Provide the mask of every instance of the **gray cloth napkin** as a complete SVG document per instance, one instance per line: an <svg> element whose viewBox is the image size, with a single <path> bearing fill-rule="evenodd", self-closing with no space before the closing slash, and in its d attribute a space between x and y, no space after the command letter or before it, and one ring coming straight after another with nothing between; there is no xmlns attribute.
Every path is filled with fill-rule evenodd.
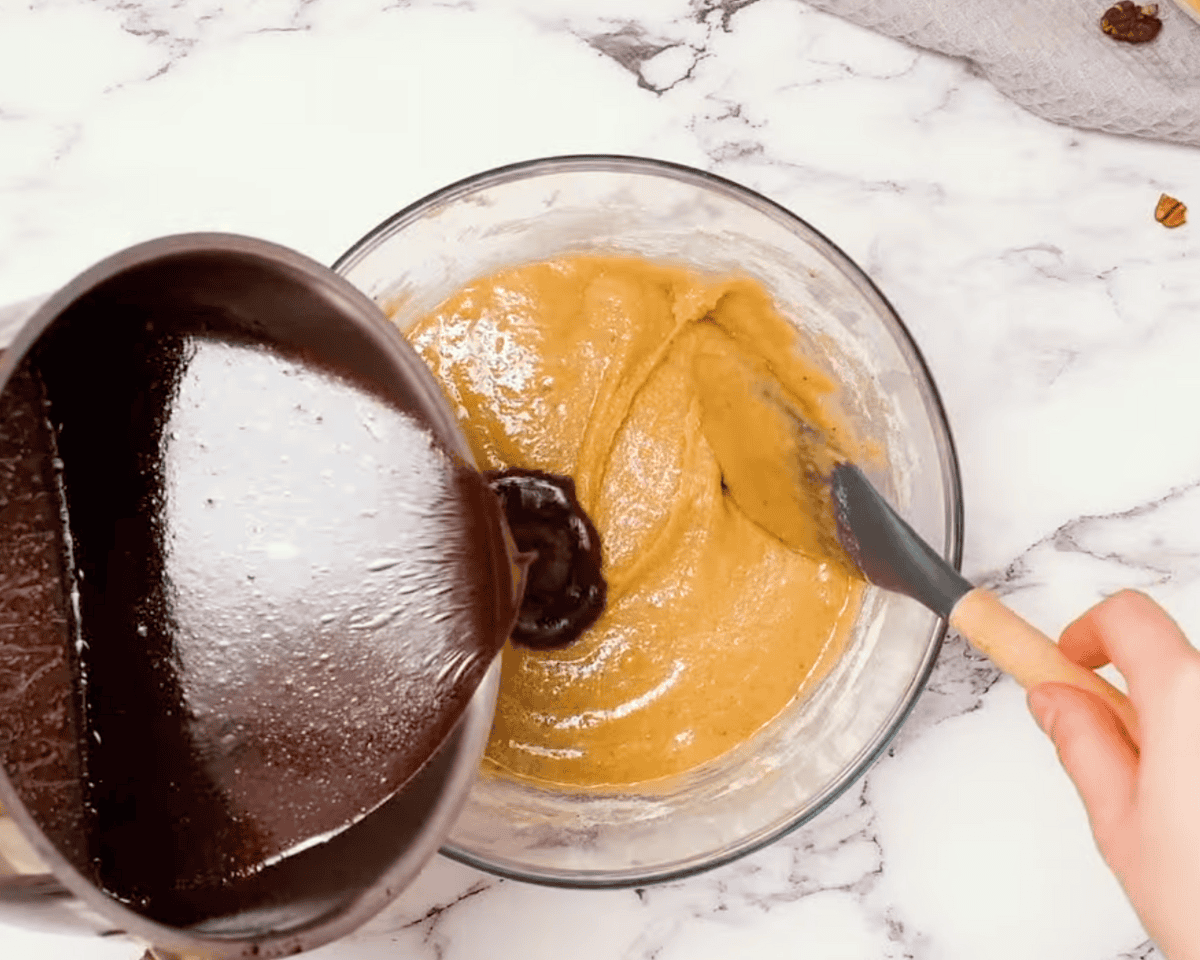
<svg viewBox="0 0 1200 960"><path fill-rule="evenodd" d="M1170 0L1158 0L1162 30L1153 41L1137 45L1115 41L1100 30L1101 15L1117 0L808 0L809 5L913 44L951 56L967 58L1006 96L1047 120L1079 127L1200 145L1200 26Z"/></svg>

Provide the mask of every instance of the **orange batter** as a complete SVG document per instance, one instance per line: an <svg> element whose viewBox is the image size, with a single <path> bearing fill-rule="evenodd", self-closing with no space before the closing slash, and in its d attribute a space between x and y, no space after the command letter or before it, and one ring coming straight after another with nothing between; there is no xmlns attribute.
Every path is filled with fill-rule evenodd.
<svg viewBox="0 0 1200 960"><path fill-rule="evenodd" d="M501 690L486 759L520 777L579 786L625 785L659 778L701 765L751 737L822 675L836 655L861 602L860 586L838 565L788 546L805 538L785 528L795 517L774 516L729 495L735 485L793 487L803 481L779 443L781 421L808 424L833 437L838 427L821 405L832 384L794 351L795 330L777 313L763 287L747 279L717 280L635 259L579 257L518 268L472 283L407 333L443 385L482 469L529 467L574 477L580 501L601 533L609 603L602 617L578 642L564 649L538 652L508 644L503 653Z"/></svg>

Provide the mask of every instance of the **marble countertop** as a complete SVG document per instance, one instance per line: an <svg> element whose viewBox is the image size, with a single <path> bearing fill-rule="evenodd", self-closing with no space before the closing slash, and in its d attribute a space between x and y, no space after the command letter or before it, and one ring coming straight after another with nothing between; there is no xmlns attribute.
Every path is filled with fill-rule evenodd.
<svg viewBox="0 0 1200 960"><path fill-rule="evenodd" d="M1005 100L966 62L926 53L792 0L262 0L35 0L0 6L0 305L50 291L99 258L142 239L191 229L239 231L291 246L327 263L389 214L445 183L499 164L545 155L594 152L648 155L702 167L761 191L817 226L862 265L909 324L940 386L961 455L967 522L964 570L1051 634L1116 587L1139 587L1162 601L1193 636L1200 636L1200 453L1191 422L1200 403L1200 223L1167 231L1152 216L1162 191L1200 205L1197 150L1050 125ZM392 906L349 939L311 953L314 959L697 960L749 957L1077 960L1146 960L1157 955L1093 846L1081 805L1014 685L952 637L913 718L864 779L808 825L754 855L699 877L637 890L577 893L498 879L438 858ZM57 937L0 926L0 955L13 960L138 960L142 949L128 940Z"/></svg>

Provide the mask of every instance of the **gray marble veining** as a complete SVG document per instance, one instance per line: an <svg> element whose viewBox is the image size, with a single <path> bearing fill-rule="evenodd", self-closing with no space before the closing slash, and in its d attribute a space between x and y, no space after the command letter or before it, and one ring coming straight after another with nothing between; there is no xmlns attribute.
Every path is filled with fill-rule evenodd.
<svg viewBox="0 0 1200 960"><path fill-rule="evenodd" d="M1117 586L1134 585L1161 599L1194 636L1200 632L1200 448L1190 422L1200 399L1199 244L1194 224L1168 232L1152 218L1161 191L1199 203L1194 149L1081 131L1036 119L997 92L965 61L919 50L793 0L494 0L266 0L248 5L210 0L41 0L0 9L0 304L45 294L100 257L140 239L188 229L236 230L284 243L329 262L377 222L435 187L496 164L541 155L592 151L651 155L703 167L763 192L824 231L868 271L915 334L943 394L963 462L968 533L963 569L1052 634ZM810 823L754 855L695 878L636 890L594 892L539 889L438 860L389 909L349 939L312 954L329 960L415 958L702 960L729 956L938 960L1149 960L1158 956L1091 845L1080 805L1012 683L952 636L911 718L867 776ZM17 960L137 960L143 948L125 940L66 940L3 927L0 952Z"/></svg>

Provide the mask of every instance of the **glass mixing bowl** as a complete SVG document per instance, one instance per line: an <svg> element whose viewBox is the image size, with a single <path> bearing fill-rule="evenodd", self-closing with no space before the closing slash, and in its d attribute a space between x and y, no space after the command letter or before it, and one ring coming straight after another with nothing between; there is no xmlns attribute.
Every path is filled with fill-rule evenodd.
<svg viewBox="0 0 1200 960"><path fill-rule="evenodd" d="M484 173L439 190L381 224L338 260L333 268L379 303L403 330L473 279L514 265L580 253L631 255L715 274L744 273L764 284L798 332L802 352L839 383L838 403L861 437L885 454L866 472L914 528L954 566L961 556L962 516L959 470L946 417L928 369L900 318L864 273L827 238L787 210L742 186L694 169L636 157L586 156L535 160ZM768 843L817 814L864 773L902 723L930 675L946 624L908 598L869 589L843 655L824 678L748 741L697 770L616 791L539 787L484 769L442 851L457 860L498 874L553 885L591 887L638 885L710 869Z"/></svg>

